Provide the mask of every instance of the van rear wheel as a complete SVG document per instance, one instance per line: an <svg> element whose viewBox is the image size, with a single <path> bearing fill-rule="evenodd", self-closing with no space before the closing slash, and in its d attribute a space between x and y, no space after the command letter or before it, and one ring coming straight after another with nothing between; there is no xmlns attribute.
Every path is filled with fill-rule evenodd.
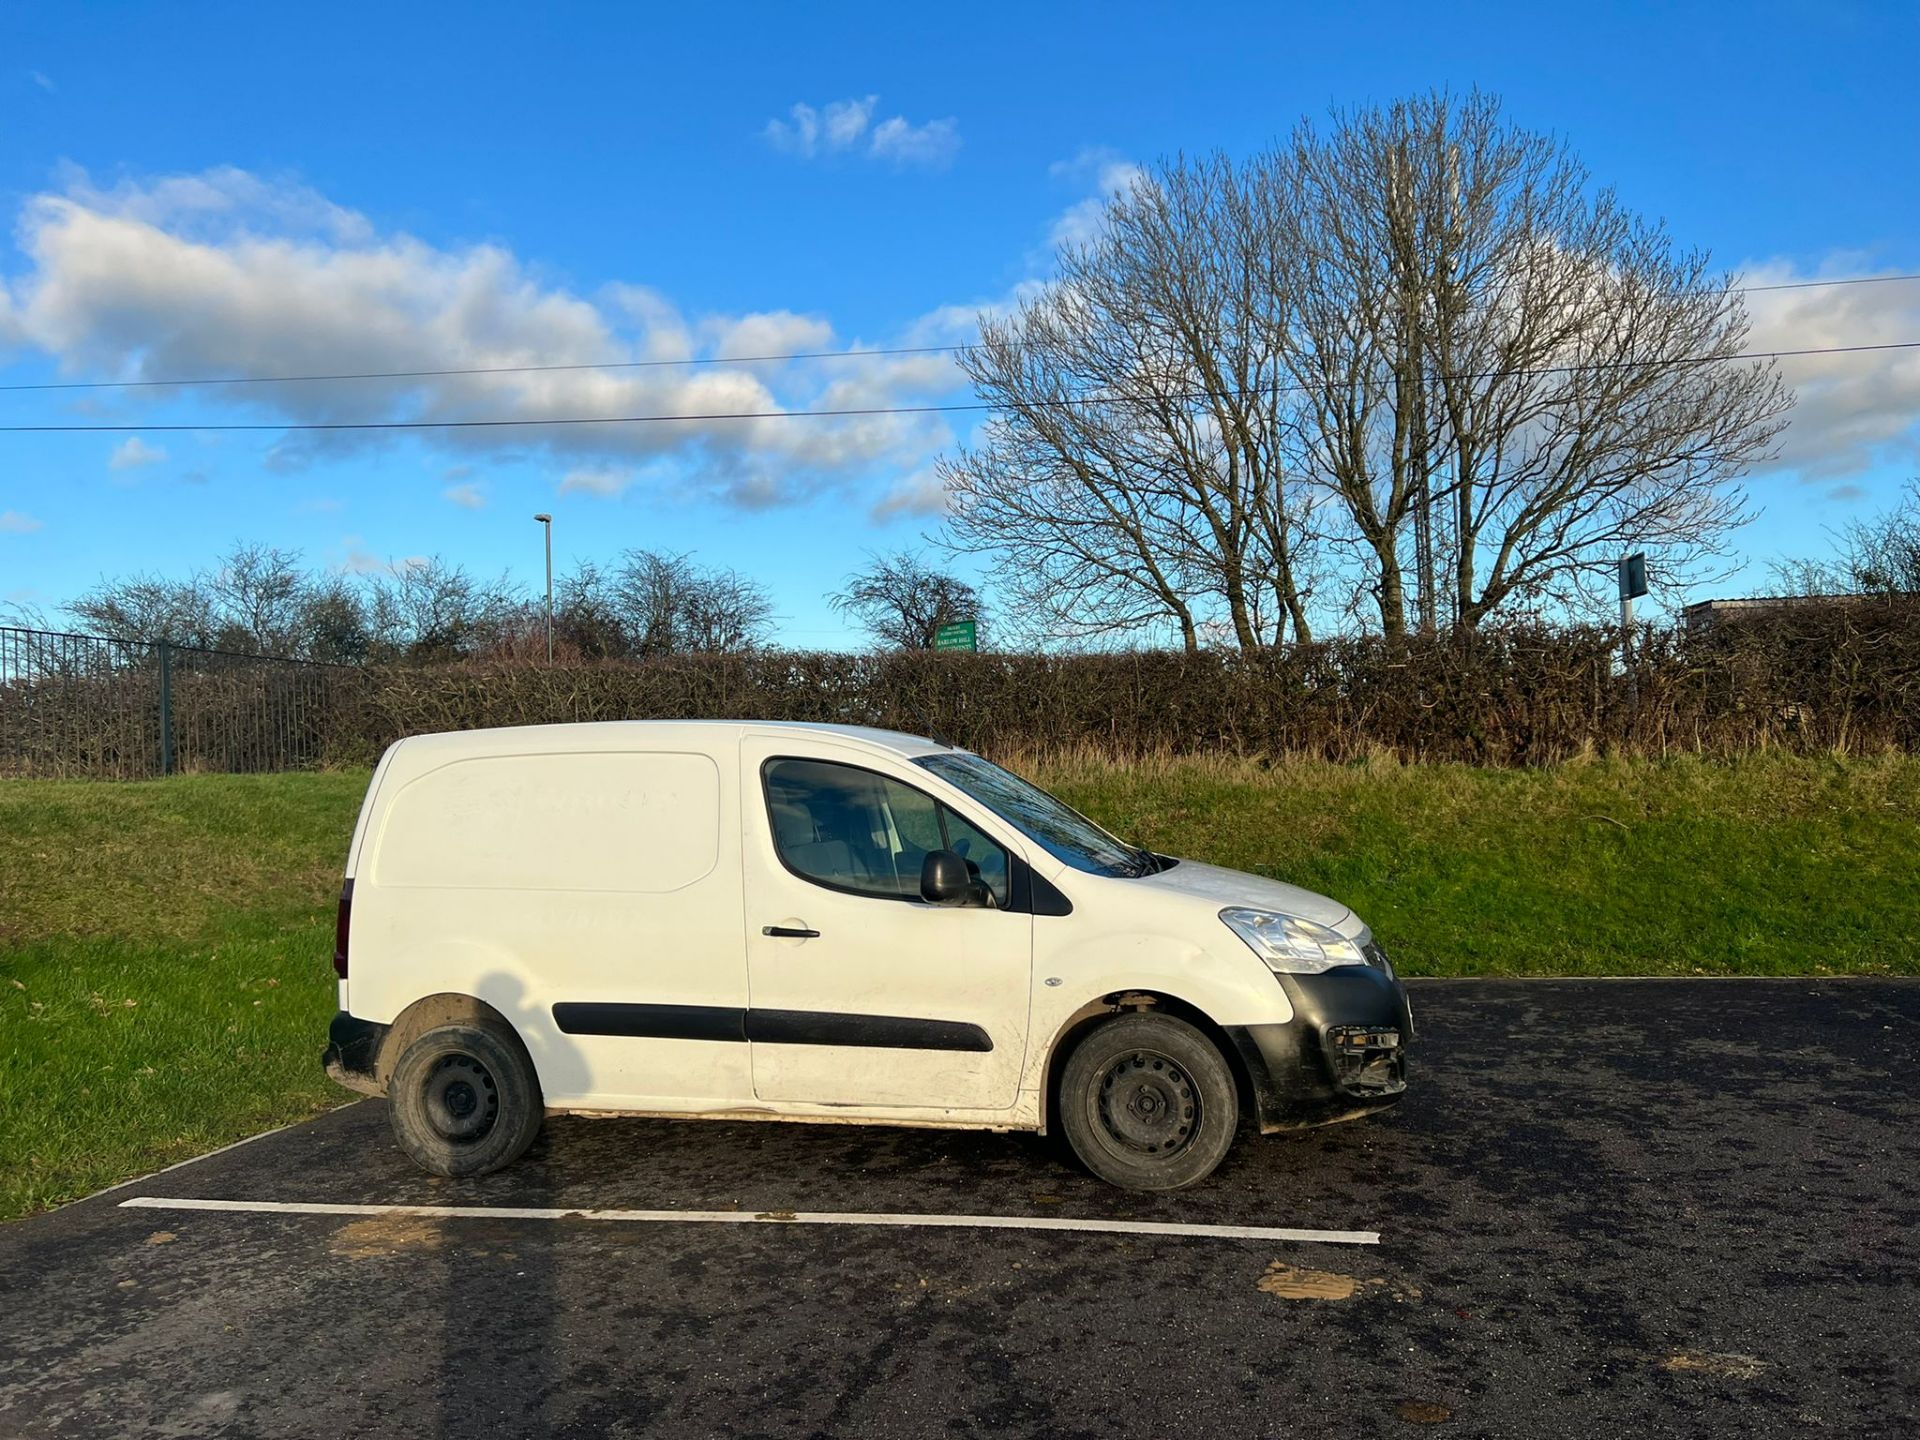
<svg viewBox="0 0 1920 1440"><path fill-rule="evenodd" d="M487 1174L510 1163L525 1152L539 1132L545 1110L537 1076L516 1036L502 1024L483 1022L439 1026L418 1036L401 1056L386 1087L393 1130L400 1147L429 1173L454 1178Z"/></svg>
<svg viewBox="0 0 1920 1440"><path fill-rule="evenodd" d="M1098 1177L1128 1190L1165 1191L1194 1185L1213 1172L1232 1146L1238 1123L1238 1096L1233 1076L1224 1058L1203 1032L1186 1022L1167 1015L1139 1013L1107 1021L1091 1031L1070 1055L1062 1075L1058 1109L1063 1130L1079 1159Z"/></svg>

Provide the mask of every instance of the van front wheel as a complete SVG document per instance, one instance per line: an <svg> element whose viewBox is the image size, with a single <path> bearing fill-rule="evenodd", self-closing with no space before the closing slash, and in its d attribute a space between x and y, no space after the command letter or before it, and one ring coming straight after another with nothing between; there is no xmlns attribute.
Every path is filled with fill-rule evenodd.
<svg viewBox="0 0 1920 1440"><path fill-rule="evenodd" d="M1195 1184L1211 1173L1230 1149L1238 1125L1238 1097L1233 1076L1224 1058L1203 1032L1187 1022L1165 1015L1141 1013L1106 1021L1089 1033L1070 1055L1062 1075L1059 1111L1063 1130L1079 1159L1098 1177L1125 1189L1145 1191L1174 1190Z"/></svg>
<svg viewBox="0 0 1920 1440"><path fill-rule="evenodd" d="M443 1025L422 1033L403 1052L387 1087L392 1126L400 1147L422 1168L434 1174L454 1178L487 1174L516 1160L536 1138L545 1112L537 1076L516 1038L501 1025L485 1022Z"/></svg>

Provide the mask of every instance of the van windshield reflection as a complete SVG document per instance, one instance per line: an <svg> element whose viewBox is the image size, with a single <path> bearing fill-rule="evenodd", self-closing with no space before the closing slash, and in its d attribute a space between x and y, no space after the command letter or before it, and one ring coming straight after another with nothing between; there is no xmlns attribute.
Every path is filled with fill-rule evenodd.
<svg viewBox="0 0 1920 1440"><path fill-rule="evenodd" d="M1147 850L1125 843L1041 788L977 756L960 752L920 757L915 763L953 784L1069 866L1091 874L1131 878L1157 873L1167 863Z"/></svg>

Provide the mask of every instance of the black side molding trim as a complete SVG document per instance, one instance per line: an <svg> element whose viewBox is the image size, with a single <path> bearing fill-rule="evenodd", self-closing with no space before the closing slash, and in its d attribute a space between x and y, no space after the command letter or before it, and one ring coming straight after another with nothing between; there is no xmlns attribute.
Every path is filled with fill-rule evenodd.
<svg viewBox="0 0 1920 1440"><path fill-rule="evenodd" d="M711 1041L840 1046L985 1053L993 1050L992 1038L982 1027L965 1022L843 1013L604 1002L561 1002L552 1007L555 1023L562 1032L570 1034Z"/></svg>
<svg viewBox="0 0 1920 1440"><path fill-rule="evenodd" d="M913 1018L819 1012L755 1009L746 1012L747 1039L762 1043L841 1046L985 1053L993 1049L991 1038L984 1029L971 1023Z"/></svg>
<svg viewBox="0 0 1920 1440"><path fill-rule="evenodd" d="M680 1005L591 1002L566 1002L553 1005L553 1017L559 1029L566 1034L745 1042L745 1009Z"/></svg>

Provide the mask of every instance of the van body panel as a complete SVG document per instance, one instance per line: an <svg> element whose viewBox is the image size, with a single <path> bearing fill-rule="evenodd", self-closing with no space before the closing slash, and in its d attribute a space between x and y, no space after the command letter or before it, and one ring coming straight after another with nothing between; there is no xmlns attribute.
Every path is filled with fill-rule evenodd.
<svg viewBox="0 0 1920 1440"><path fill-rule="evenodd" d="M684 889L712 873L718 859L721 822L718 767L712 755L679 751L487 755L453 760L410 778L388 804L375 846L374 882L380 886L549 893L575 891L662 894Z"/></svg>
<svg viewBox="0 0 1920 1440"><path fill-rule="evenodd" d="M1267 909L1293 915L1333 930L1352 939L1366 928L1350 908L1317 893L1277 880L1185 859L1168 869L1124 883L1141 887L1146 891L1193 898L1215 916L1221 908L1236 906Z"/></svg>
<svg viewBox="0 0 1920 1440"><path fill-rule="evenodd" d="M1056 884L1075 906L1071 917L1035 919L1033 1032L1037 1039L1022 1083L1024 1089L1043 1089L1049 1057L1046 1050L1074 1014L1105 997L1133 993L1164 996L1192 1007L1219 1025L1287 1024L1295 1011L1273 973L1218 918L1216 904L1196 898L1170 916L1161 891L1137 891L1142 879L1095 876L1067 868Z"/></svg>
<svg viewBox="0 0 1920 1440"><path fill-rule="evenodd" d="M730 746L700 748L688 734L660 733L658 749L629 734L624 751L587 748L571 736L533 728L512 732L493 750L400 742L376 801L381 813L362 841L352 920L354 963L350 969L354 1014L388 1024L421 996L445 992L474 995L506 1016L526 1044L549 1104L592 1103L655 1106L752 1098L745 1047L663 1037L564 1033L553 1016L555 1004L746 1006L746 976L735 826L722 821L737 811L737 763Z"/></svg>

